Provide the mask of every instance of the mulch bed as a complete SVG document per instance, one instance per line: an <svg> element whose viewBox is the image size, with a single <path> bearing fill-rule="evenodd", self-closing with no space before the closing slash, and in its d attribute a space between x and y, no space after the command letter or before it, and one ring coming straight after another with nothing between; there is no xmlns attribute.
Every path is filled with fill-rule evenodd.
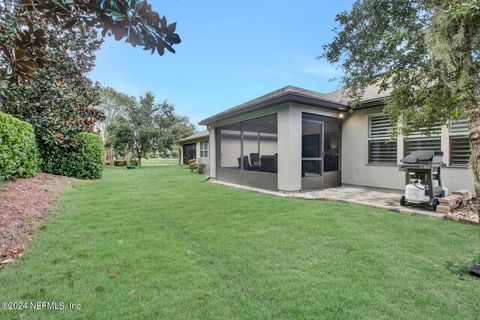
<svg viewBox="0 0 480 320"><path fill-rule="evenodd" d="M460 207L454 210L450 213L448 214L447 218L454 220L465 222L469 223L478 224L480 223L479 214L478 216L477 206L474 204L468 204L468 205Z"/></svg>
<svg viewBox="0 0 480 320"><path fill-rule="evenodd" d="M44 173L39 173L35 177L28 179L19 179L7 183L0 191L0 267L13 261L14 258L21 256L22 252L31 240L34 229L40 225L48 215L50 207L57 201L58 197L68 184L72 184L76 179Z"/></svg>

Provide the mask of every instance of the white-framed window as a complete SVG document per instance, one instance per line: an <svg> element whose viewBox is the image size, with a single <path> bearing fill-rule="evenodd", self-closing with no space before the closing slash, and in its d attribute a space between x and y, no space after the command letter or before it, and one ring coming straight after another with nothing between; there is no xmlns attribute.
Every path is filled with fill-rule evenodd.
<svg viewBox="0 0 480 320"><path fill-rule="evenodd" d="M207 141L201 141L200 144L200 158L206 158L208 157L209 149L209 142Z"/></svg>
<svg viewBox="0 0 480 320"><path fill-rule="evenodd" d="M390 137L389 130L391 126L389 119L382 114L373 114L368 116L368 164L397 164L397 140Z"/></svg>
<svg viewBox="0 0 480 320"><path fill-rule="evenodd" d="M430 130L430 135L427 135L427 128L420 128L416 130L411 132L405 137L404 150L404 155L407 155L415 151L424 150L433 151L437 151L441 150L441 136L442 126L439 122L438 124L434 124Z"/></svg>
<svg viewBox="0 0 480 320"><path fill-rule="evenodd" d="M470 155L471 155L470 144L468 136L468 124L466 118L462 118L457 120L452 120L449 127L450 145L450 166L462 166L466 167L469 165Z"/></svg>

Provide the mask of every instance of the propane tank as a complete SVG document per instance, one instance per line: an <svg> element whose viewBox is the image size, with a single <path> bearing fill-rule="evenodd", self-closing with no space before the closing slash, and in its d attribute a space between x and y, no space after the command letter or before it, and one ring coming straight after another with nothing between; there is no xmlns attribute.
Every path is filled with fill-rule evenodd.
<svg viewBox="0 0 480 320"><path fill-rule="evenodd" d="M405 198L409 201L424 201L425 199L425 185L423 185L419 179L411 179L409 185L408 183L405 187Z"/></svg>

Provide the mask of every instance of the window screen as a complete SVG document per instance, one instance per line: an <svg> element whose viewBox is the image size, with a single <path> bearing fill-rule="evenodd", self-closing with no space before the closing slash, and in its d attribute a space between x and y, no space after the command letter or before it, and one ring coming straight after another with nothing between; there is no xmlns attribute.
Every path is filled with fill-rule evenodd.
<svg viewBox="0 0 480 320"><path fill-rule="evenodd" d="M415 151L423 150L436 151L441 150L441 124L435 124L430 131L430 136L426 136L427 128L420 128L410 133L405 139L405 156Z"/></svg>
<svg viewBox="0 0 480 320"><path fill-rule="evenodd" d="M397 140L390 140L389 130L391 126L389 119L382 115L370 115L368 118L368 162L373 164L377 163L382 164L397 164Z"/></svg>
<svg viewBox="0 0 480 320"><path fill-rule="evenodd" d="M468 124L466 119L454 120L450 122L450 165L455 166L468 166L471 154L470 145L468 137Z"/></svg>

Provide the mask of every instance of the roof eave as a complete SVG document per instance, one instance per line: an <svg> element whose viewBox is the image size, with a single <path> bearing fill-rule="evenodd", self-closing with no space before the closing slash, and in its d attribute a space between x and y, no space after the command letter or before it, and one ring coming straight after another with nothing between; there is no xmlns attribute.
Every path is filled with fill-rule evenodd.
<svg viewBox="0 0 480 320"><path fill-rule="evenodd" d="M177 143L181 144L182 143L193 142L198 141L205 140L209 138L209 136L201 136L203 137L198 137L190 139L180 140L179 139Z"/></svg>
<svg viewBox="0 0 480 320"><path fill-rule="evenodd" d="M243 114L259 110L260 109L284 103L301 103L307 105L329 109L337 111L345 111L349 108L346 104L338 103L330 100L318 98L314 98L295 93L290 92L280 96L272 98L242 109L229 111L225 111L211 117L205 119L199 122L200 125L208 125L216 121L224 120L225 119Z"/></svg>
<svg viewBox="0 0 480 320"><path fill-rule="evenodd" d="M387 97L378 97L380 98L376 98L363 101L360 104L360 109L365 108L380 106L384 104Z"/></svg>

